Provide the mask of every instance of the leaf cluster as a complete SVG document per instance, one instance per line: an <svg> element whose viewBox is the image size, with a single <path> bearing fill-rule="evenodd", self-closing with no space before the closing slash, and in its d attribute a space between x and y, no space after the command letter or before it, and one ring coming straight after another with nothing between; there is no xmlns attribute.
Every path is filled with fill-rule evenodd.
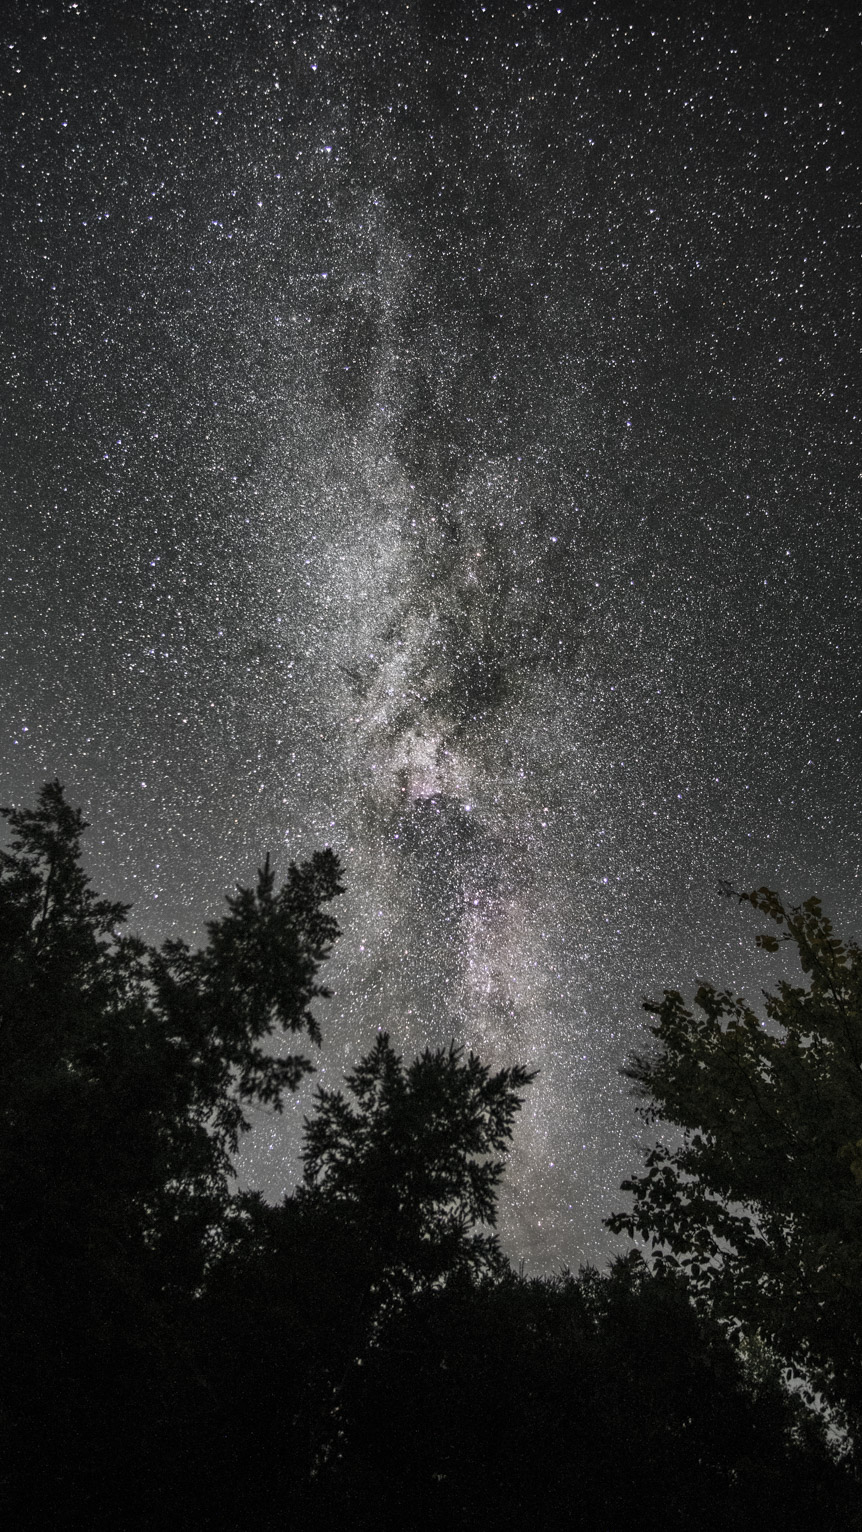
<svg viewBox="0 0 862 1532"><path fill-rule="evenodd" d="M341 890L338 861L329 850L290 870L278 893L268 861L253 889L239 888L222 917L209 923L207 943L197 951L177 940L152 948L124 931L128 906L96 897L80 862L80 839L87 825L56 781L45 785L34 810L4 809L11 841L0 855L0 1151L4 1207L54 1212L44 1226L77 1224L84 1244L99 1226L114 1239L174 1240L176 1222L217 1220L229 1199L233 1157L255 1104L281 1111L284 1098L313 1066L304 1053L279 1058L271 1045L279 1036L302 1033L315 1044L321 1036L310 1005L328 992L317 977L339 931L326 906ZM90 1215L82 1217L82 1196L91 1201Z"/></svg>
<svg viewBox="0 0 862 1532"><path fill-rule="evenodd" d="M862 953L857 945L839 940L816 898L787 907L775 892L764 888L740 896L777 928L757 938L762 951L775 952L789 943L807 983L784 981L765 995L765 1018L729 991L701 984L691 1008L675 990L647 1006L657 1047L650 1057L635 1057L626 1071L644 1100L646 1120L668 1123L677 1135L647 1152L644 1171L623 1183L634 1203L608 1220L611 1228L649 1241L659 1261L686 1273L693 1290L727 1320L763 1337L799 1373L809 1378L837 1408L858 1416L862 1400L858 1380L862 1363L862 1193L858 1173L859 1126L862 1121Z"/></svg>
<svg viewBox="0 0 862 1532"><path fill-rule="evenodd" d="M514 1124L532 1073L521 1066L493 1072L454 1045L405 1063L382 1032L339 1090L319 1090L305 1128L303 1185L277 1207L232 1183L233 1156L255 1105L277 1111L312 1066L304 1051L276 1052L287 1037L321 1042L314 1005L328 994L320 973L338 933L329 905L341 888L337 858L321 851L276 885L268 860L252 888L238 888L198 949L177 941L154 948L125 932L127 907L95 895L79 862L84 821L51 782L33 810L5 810L11 841L0 854L0 1344L1 1499L36 1525L280 1529L287 1509L304 1528L495 1528L513 1519L542 1526L746 1529L760 1520L803 1532L822 1513L832 1526L859 1527L847 1504L851 1485L778 1380L772 1349L751 1336L744 1354L729 1339L721 1308L689 1301L702 1292L690 1241L710 1235L704 1267L718 1272L714 1248L726 1251L738 1298L745 1273L730 1260L739 1219L759 1251L778 1241L815 1228L798 1169L785 1170L781 1206L770 1204L768 1165L800 1131L789 1095L805 1101L806 1153L835 1177L829 1194L859 1198L860 1127L843 1062L853 1028L856 949L836 948L810 908L798 933L811 955L809 990L777 994L788 1023L763 1029L741 1003L704 989L691 1016L676 995L653 1009L658 1056L634 1071L654 1110L673 1111L690 1160L654 1159L633 1215L666 1235L658 1272L631 1255L607 1273L530 1282L514 1275L496 1240L496 1197ZM752 1078L770 1126L752 1150ZM740 1125L734 1157L721 1149L727 1121Z"/></svg>
<svg viewBox="0 0 862 1532"><path fill-rule="evenodd" d="M425 1052L406 1067L383 1032L370 1052L345 1079L352 1102L342 1091L319 1091L313 1116L305 1126L303 1199L309 1204L324 1201L355 1228L387 1281L434 1282L459 1270L499 1269L502 1260L496 1236L491 1232L496 1222L496 1193L504 1168L503 1157L525 1088L535 1076L521 1065L491 1073L472 1053L465 1059L460 1048Z"/></svg>

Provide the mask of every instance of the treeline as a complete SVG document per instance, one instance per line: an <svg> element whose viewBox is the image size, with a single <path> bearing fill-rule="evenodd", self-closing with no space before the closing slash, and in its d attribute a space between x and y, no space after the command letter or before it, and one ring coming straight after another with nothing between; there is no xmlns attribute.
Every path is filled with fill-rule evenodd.
<svg viewBox="0 0 862 1532"><path fill-rule="evenodd" d="M533 1527L691 1529L857 1527L862 1377L862 957L836 939L815 902L791 911L765 891L749 897L799 952L808 983L778 988L769 1028L732 996L701 988L694 1013L673 993L654 1009L656 1052L630 1066L648 1113L676 1129L629 1184L631 1210L609 1220L644 1244L608 1270L529 1281L513 1272L495 1237L495 1200L516 1115L532 1077L522 1066L494 1072L454 1048L404 1063L382 1033L339 1091L319 1091L305 1130L302 1185L278 1207L235 1187L233 1162L254 1108L278 1110L312 1067L304 1048L322 1041L313 1003L328 996L320 974L339 932L330 904L341 891L339 862L330 851L292 868L278 890L269 863L208 927L206 946L148 946L125 930L128 907L97 897L80 866L82 819L52 782L32 810L3 810L10 835L0 865L0 1417L3 1500L17 1527L389 1529Z"/></svg>

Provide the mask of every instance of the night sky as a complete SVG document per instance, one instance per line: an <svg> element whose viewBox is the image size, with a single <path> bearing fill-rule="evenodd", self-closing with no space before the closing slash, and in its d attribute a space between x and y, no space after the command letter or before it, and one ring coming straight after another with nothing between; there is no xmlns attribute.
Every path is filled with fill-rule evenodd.
<svg viewBox="0 0 862 1532"><path fill-rule="evenodd" d="M601 1226L644 1139L618 1065L645 1037L640 998L705 977L757 993L783 963L753 951L753 922L716 892L719 879L823 897L845 926L859 921L862 558L860 554L860 17L850 7L696 8L665 24L637 6L198 3L27 4L3 8L3 361L0 801L27 804L55 773L92 822L88 863L98 887L132 901L142 935L197 938L235 880L250 882L267 849L281 868L328 842L343 856L347 887L318 1077L333 1085L384 1026L405 1054L455 1038L495 1065L518 1059L542 1070L521 1119L502 1213L507 1249L534 1271L606 1255L612 1242ZM294 1185L305 1095L247 1140L242 1173L275 1196Z"/></svg>

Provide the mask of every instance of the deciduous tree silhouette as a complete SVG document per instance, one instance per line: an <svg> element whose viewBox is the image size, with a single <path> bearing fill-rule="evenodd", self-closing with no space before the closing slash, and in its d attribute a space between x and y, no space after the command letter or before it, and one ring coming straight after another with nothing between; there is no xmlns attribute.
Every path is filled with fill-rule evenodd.
<svg viewBox="0 0 862 1532"><path fill-rule="evenodd" d="M495 1232L497 1189L522 1092L535 1076L521 1065L492 1074L472 1053L465 1059L459 1048L425 1052L406 1067L383 1032L368 1055L345 1078L353 1103L340 1091L319 1090L305 1133L303 1185L298 1195L301 1205L327 1208L355 1233L377 1282L395 1291L431 1285L458 1272L499 1271L505 1264Z"/></svg>
<svg viewBox="0 0 862 1532"><path fill-rule="evenodd" d="M663 1054L634 1073L663 1114L689 1130L683 1149L659 1151L635 1187L633 1226L657 1237L665 1257L655 1273L633 1256L609 1273L530 1282L515 1277L496 1240L496 1197L514 1121L532 1073L520 1066L494 1072L453 1046L404 1063L384 1033L347 1077L345 1091L318 1091L305 1132L303 1184L277 1207L232 1181L234 1156L255 1104L278 1110L312 1066L304 1050L279 1057L270 1045L286 1035L321 1040L312 1004L327 993L319 977L338 930L327 906L340 889L338 860L326 851L291 869L279 892L267 861L253 889L238 889L198 950L176 941L155 949L125 932L126 906L95 895L79 862L84 821L52 782L32 810L4 810L12 838L0 857L0 1490L35 1525L193 1529L249 1526L276 1531L290 1514L306 1529L493 1528L514 1519L563 1527L747 1528L774 1515L801 1532L817 1517L855 1528L843 1478L825 1458L816 1427L778 1385L769 1348L750 1342L743 1360L725 1335L724 1315L733 1313L852 1402L860 1165L858 1021L859 953L836 942L815 905L787 913L764 893L757 904L786 927L812 977L809 990L780 990L771 1033L728 997L701 992L702 1024L672 995L656 1011ZM771 1319L760 1287L776 1300Z"/></svg>
<svg viewBox="0 0 862 1532"><path fill-rule="evenodd" d="M492 1072L457 1048L427 1052L406 1067L384 1033L346 1079L347 1092L320 1090L306 1124L303 1185L276 1208L254 1195L240 1197L228 1242L212 1269L199 1313L199 1355L213 1358L209 1371L214 1384L201 1455L200 1479L221 1505L268 1525L268 1496L288 1497L306 1526L329 1526L348 1448L344 1402L354 1397L356 1379L391 1348L400 1316L420 1295L442 1290L454 1281L501 1276L509 1269L495 1236L496 1192L516 1114L532 1074L521 1066ZM217 1459L207 1457L207 1443L219 1443Z"/></svg>
<svg viewBox="0 0 862 1532"><path fill-rule="evenodd" d="M619 1532L637 1525L649 1532L747 1532L757 1524L809 1532L829 1505L833 1526L851 1527L852 1491L830 1462L816 1427L786 1392L769 1358L743 1362L717 1321L694 1310L681 1281L629 1257L608 1272L529 1281L508 1273L483 1282L465 1277L413 1296L346 1384L341 1407L342 1455L332 1463L325 1502L333 1525L424 1532L444 1526L462 1531L526 1524L575 1532Z"/></svg>
<svg viewBox="0 0 862 1532"><path fill-rule="evenodd" d="M672 1124L682 1139L650 1149L644 1171L623 1184L634 1198L633 1210L614 1214L609 1226L650 1240L658 1264L685 1273L691 1291L724 1320L765 1341L847 1417L858 1440L862 1426L862 951L838 938L816 899L787 907L773 891L763 888L739 897L771 920L777 931L757 938L764 951L776 952L786 943L798 958L805 983L783 981L765 997L766 1020L729 991L701 984L692 1010L675 990L648 1006L658 1050L651 1056L635 1058L626 1071L645 1101L645 1119Z"/></svg>
<svg viewBox="0 0 862 1532"><path fill-rule="evenodd" d="M316 1043L320 1034L309 1006L327 992L317 978L338 931L325 906L340 890L338 860L327 851L294 868L278 893L268 863L253 890L239 889L199 951L175 941L157 951L123 932L127 906L96 897L80 864L80 840L86 824L55 781L43 788L35 810L4 810L12 840L0 856L0 1274L2 1403L16 1439L19 1470L33 1451L40 1462L34 1485L70 1475L91 1498L107 1494L112 1471L130 1473L129 1460L115 1428L135 1396L141 1442L154 1428L183 1356L187 1310L233 1219L232 1158L255 1103L277 1110L312 1064L303 1054L277 1058L267 1046L279 1034L300 1032Z"/></svg>

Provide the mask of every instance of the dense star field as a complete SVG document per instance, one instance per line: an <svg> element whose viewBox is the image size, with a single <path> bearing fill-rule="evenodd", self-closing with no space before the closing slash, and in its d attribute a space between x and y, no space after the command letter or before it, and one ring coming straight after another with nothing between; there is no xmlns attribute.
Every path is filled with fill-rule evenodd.
<svg viewBox="0 0 862 1532"><path fill-rule="evenodd" d="M860 557L859 18L846 7L792 6L782 20L722 5L663 24L632 6L272 4L45 4L20 2L2 30L5 165L2 699L2 801L24 804L56 773L90 819L89 865L108 894L131 899L143 934L196 936L236 878L248 882L268 849L279 866L330 843L343 858L347 885L318 1077L333 1085L384 1026L405 1054L455 1038L496 1065L516 1060L540 1067L519 1127L503 1214L507 1249L535 1270L604 1255L619 1179L636 1165L640 1129L618 1065L644 1037L640 998L705 977L757 993L782 967L752 950L752 922L716 893L719 879L821 896L843 923L858 920L862 563ZM247 1176L275 1196L293 1185L305 1095L283 1119L262 1118L244 1153Z"/></svg>

